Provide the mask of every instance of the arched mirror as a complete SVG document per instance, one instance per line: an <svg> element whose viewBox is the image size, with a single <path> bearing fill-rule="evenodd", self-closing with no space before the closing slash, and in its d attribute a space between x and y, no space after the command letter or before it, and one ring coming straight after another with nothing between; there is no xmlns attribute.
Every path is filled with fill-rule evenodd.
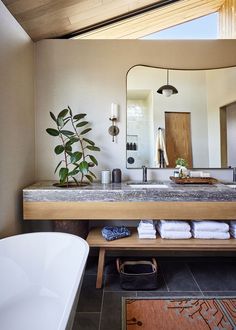
<svg viewBox="0 0 236 330"><path fill-rule="evenodd" d="M179 157L186 160L189 168L223 168L236 166L236 67L207 70L172 70L142 66L135 66L127 73L127 121L126 160L127 168L139 168L144 165L150 168L174 168ZM173 93L164 85L171 85L178 91Z"/></svg>

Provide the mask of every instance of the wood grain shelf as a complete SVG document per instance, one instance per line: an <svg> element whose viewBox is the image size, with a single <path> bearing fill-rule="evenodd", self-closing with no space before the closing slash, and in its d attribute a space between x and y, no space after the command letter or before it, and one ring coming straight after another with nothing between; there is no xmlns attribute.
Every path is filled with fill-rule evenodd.
<svg viewBox="0 0 236 330"><path fill-rule="evenodd" d="M87 238L87 241L90 247L103 247L107 249L113 249L118 250L119 248L128 250L133 249L152 250L160 250L160 251L173 249L176 251L207 251L213 251L224 250L229 251L236 250L236 239L231 238L227 240L205 239L206 240L193 238L181 240L163 239L159 237L155 239L139 239L138 237L137 228L130 228L132 233L130 237L109 241L105 240L101 234L101 227L97 227L91 229Z"/></svg>
<svg viewBox="0 0 236 330"><path fill-rule="evenodd" d="M105 254L107 250L129 250L152 251L166 251L170 250L179 251L236 251L236 239L232 238L226 240L194 239L194 238L183 240L179 240L163 239L159 237L155 239L139 239L138 237L137 228L130 228L132 235L128 237L111 241L108 241L102 236L100 227L96 227L91 229L87 238L87 241L90 247L99 247L99 253L98 266L96 288L102 288L103 273L105 258Z"/></svg>

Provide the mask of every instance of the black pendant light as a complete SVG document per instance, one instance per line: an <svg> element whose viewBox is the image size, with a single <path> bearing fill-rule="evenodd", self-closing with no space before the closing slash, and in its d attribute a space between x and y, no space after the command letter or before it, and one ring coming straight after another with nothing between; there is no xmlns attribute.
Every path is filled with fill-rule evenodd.
<svg viewBox="0 0 236 330"><path fill-rule="evenodd" d="M178 90L173 86L169 84L169 71L167 68L167 84L160 87L157 91L157 93L161 94L167 97L169 97L174 94L177 94L178 92Z"/></svg>

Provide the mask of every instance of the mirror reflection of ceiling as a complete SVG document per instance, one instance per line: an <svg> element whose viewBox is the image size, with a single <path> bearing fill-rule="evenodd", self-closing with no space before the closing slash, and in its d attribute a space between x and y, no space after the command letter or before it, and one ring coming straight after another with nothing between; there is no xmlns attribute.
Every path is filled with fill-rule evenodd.
<svg viewBox="0 0 236 330"><path fill-rule="evenodd" d="M169 70L169 83L179 90L177 94L166 97L156 92L160 87L166 84L167 70L163 69L144 66L134 66L127 75L127 142L126 146L127 158L127 168L139 168L144 165L150 168L174 168L177 157L187 159L190 168L223 168L236 165L236 67L208 70ZM164 139L164 150L158 151L161 139ZM162 137L158 136L161 130Z"/></svg>

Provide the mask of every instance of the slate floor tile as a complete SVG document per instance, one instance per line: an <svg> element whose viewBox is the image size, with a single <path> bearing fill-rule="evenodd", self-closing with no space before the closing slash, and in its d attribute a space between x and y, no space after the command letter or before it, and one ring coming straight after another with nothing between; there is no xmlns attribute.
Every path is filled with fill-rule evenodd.
<svg viewBox="0 0 236 330"><path fill-rule="evenodd" d="M122 328L122 297L131 297L136 296L136 292L104 292L103 305L102 311L100 329L98 330L121 330Z"/></svg>
<svg viewBox="0 0 236 330"><path fill-rule="evenodd" d="M93 257L93 256L88 258L85 270L85 275L96 275L97 273L97 267L98 261L98 257Z"/></svg>
<svg viewBox="0 0 236 330"><path fill-rule="evenodd" d="M226 262L221 262L209 263L203 262L201 263L188 263L193 275L202 291L236 291L236 263Z"/></svg>
<svg viewBox="0 0 236 330"><path fill-rule="evenodd" d="M75 319L72 330L99 330L99 327L100 313L76 313L75 318Z"/></svg>
<svg viewBox="0 0 236 330"><path fill-rule="evenodd" d="M100 312L102 299L103 290L99 289L96 289L96 275L85 275L83 281L78 304L77 308L77 312Z"/></svg>
<svg viewBox="0 0 236 330"><path fill-rule="evenodd" d="M169 291L200 291L198 286L191 272L186 264L187 263L179 262L162 262L160 265L168 290Z"/></svg>

